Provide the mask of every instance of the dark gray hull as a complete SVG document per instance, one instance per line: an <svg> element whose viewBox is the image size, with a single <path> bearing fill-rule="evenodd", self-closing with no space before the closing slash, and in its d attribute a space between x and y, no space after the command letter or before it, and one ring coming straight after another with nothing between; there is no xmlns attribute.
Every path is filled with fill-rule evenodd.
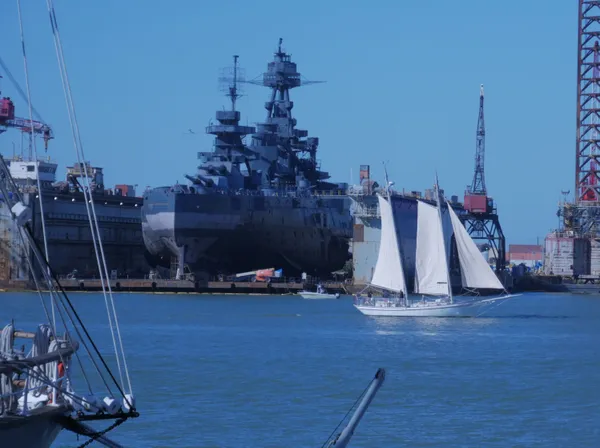
<svg viewBox="0 0 600 448"><path fill-rule="evenodd" d="M212 273L225 272L232 273L263 268L285 268L287 274L306 272L310 274L328 274L343 267L349 256L349 241L352 235L352 220L349 209L349 198L342 196L314 196L303 198L264 196L210 194L210 195L175 192L171 187L153 189L145 195L142 210L142 227L144 242L148 251L154 256L157 263L167 266L173 257L178 256L183 246L184 262L195 272L202 271Z"/></svg>
<svg viewBox="0 0 600 448"><path fill-rule="evenodd" d="M64 406L54 407L45 406L44 408L32 411L31 414L25 417L21 416L5 416L0 418L0 446L4 446L14 448L49 448L53 443L63 428L58 420L69 412Z"/></svg>

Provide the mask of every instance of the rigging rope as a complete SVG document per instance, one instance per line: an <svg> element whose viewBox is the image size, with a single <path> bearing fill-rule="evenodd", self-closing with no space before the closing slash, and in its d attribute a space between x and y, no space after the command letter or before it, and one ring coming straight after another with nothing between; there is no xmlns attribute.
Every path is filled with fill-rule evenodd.
<svg viewBox="0 0 600 448"><path fill-rule="evenodd" d="M39 200L42 231L44 246L44 252L46 261L49 262L49 256L45 220L43 202L43 196L42 192L39 167L40 161L38 160L37 145L34 130L32 105L29 78L28 66L25 47L25 42L21 8L21 1L17 0L17 5L19 21L22 50L24 66L28 107L30 123L30 141L33 146L35 167L35 171ZM54 298L51 295L52 323L54 328L56 328L56 322Z"/></svg>
<svg viewBox="0 0 600 448"><path fill-rule="evenodd" d="M101 285L105 301L109 323L122 389L125 389L121 364L122 360L130 394L132 394L132 389L130 376L122 342L119 324L109 279L108 271L97 218L94 205L93 193L90 188L90 181L84 153L69 80L60 37L53 0L46 0L53 34L56 53L68 111L69 119L71 126L74 145L76 151L78 162L83 169L84 185L83 192L93 240L100 277ZM117 335L115 339L115 328Z"/></svg>
<svg viewBox="0 0 600 448"><path fill-rule="evenodd" d="M126 418L121 418L117 420L113 423L113 424L104 430L90 435L90 439L77 447L79 448L84 448L105 434L123 423L128 419Z"/></svg>
<svg viewBox="0 0 600 448"><path fill-rule="evenodd" d="M73 306L57 278L50 265L46 265L49 273L42 269L44 276L48 275L47 281L51 291L56 291L52 281L53 278L63 297L57 294L60 303L63 307L75 331L80 339L100 377L110 394L112 395L110 388L88 346L66 305L64 302L66 300L71 310L72 310L87 338L90 342L99 358L115 383L118 390L123 394L119 385L103 358ZM38 262L43 267L44 261L41 256L39 246L33 237L31 229L27 226L25 231L32 251ZM66 329L67 327L65 320L60 308L58 308L59 314Z"/></svg>
<svg viewBox="0 0 600 448"><path fill-rule="evenodd" d="M12 397L13 390L12 375L4 375L0 375L0 416L11 410L13 400ZM5 326L0 335L0 359L12 359L16 358L13 351L14 343L14 327L12 323Z"/></svg>
<svg viewBox="0 0 600 448"><path fill-rule="evenodd" d="M31 357L34 357L46 354L57 349L58 348L54 339L53 350L50 350L51 346L51 337L54 336L49 325L41 324L38 327L34 335L31 352ZM53 369L56 370L57 362L55 361L38 366L33 367L32 370L38 373L42 377L52 378ZM33 389L38 388L46 384L43 380L30 377L29 380L29 387ZM38 395L42 392L39 390Z"/></svg>

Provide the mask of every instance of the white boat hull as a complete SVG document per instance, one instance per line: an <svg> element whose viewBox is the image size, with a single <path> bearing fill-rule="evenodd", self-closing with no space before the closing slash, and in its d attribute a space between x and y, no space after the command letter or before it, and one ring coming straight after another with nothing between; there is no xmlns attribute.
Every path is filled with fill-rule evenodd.
<svg viewBox="0 0 600 448"><path fill-rule="evenodd" d="M483 314L489 307L494 305L503 300L518 296L516 295L503 295L484 299L442 304L431 302L422 303L418 302L411 304L411 306L397 306L392 303L387 304L382 301L376 305L354 305L359 311L365 315L371 316L392 317L477 317Z"/></svg>
<svg viewBox="0 0 600 448"><path fill-rule="evenodd" d="M298 294L305 299L335 299L339 298L339 294L331 294L321 293L306 291L302 291Z"/></svg>

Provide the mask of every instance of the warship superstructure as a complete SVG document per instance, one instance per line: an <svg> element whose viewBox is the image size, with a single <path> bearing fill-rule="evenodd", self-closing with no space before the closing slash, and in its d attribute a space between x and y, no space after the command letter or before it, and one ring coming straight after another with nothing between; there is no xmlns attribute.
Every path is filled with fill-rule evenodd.
<svg viewBox="0 0 600 448"><path fill-rule="evenodd" d="M196 174L186 176L190 184L154 188L145 193L142 209L142 229L144 242L155 263L167 267L175 257L181 273L186 265L195 273L232 273L264 267L282 267L288 274L304 272L315 275L327 275L343 266L349 258L349 241L352 235L352 221L349 198L345 194L347 185L328 182L329 174L320 170L316 156L319 140L296 128L296 120L292 115L293 103L290 99L290 90L311 83L303 80L289 54L282 50L280 38L279 46L260 81L249 81L270 88L270 98L265 104L267 118L255 127L240 126L240 112L235 108L240 79L236 55L234 61L233 75L228 81L228 96L232 102L230 110L216 111L217 124L206 127L206 133L215 136L214 151L197 153L200 164ZM250 145L244 144L243 138L250 135Z"/></svg>

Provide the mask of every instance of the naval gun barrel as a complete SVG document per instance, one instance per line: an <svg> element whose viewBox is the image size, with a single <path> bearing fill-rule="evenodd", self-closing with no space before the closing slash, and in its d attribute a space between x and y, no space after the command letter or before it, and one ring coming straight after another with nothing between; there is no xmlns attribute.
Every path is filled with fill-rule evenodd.
<svg viewBox="0 0 600 448"><path fill-rule="evenodd" d="M206 187L210 187L213 186L214 182L209 178L203 177L205 176L198 175L194 176L186 175L184 176L194 184L199 185L201 185Z"/></svg>
<svg viewBox="0 0 600 448"><path fill-rule="evenodd" d="M328 446L328 448L346 448L353 435L356 428L360 422L371 402L379 389L385 380L385 369L379 368L376 373L367 390L354 413L350 419L347 425L337 438L332 441Z"/></svg>

